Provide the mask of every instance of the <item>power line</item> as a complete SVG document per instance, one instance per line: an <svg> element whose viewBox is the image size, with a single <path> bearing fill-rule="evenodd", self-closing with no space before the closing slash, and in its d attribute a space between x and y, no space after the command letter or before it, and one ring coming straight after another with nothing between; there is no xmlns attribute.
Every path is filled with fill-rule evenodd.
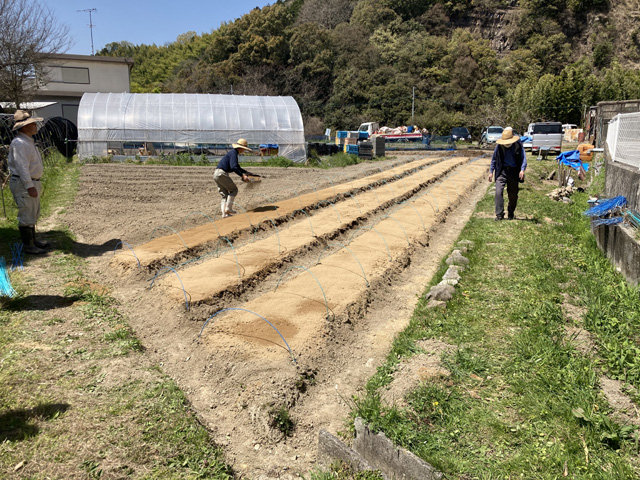
<svg viewBox="0 0 640 480"><path fill-rule="evenodd" d="M91 39L91 46L92 56L94 55L94 51L93 32L93 27L95 26L92 22L92 12L94 12L98 10L95 8L88 8L90 9L77 10L77 12L88 12L89 14L90 22L88 26L90 27Z"/></svg>

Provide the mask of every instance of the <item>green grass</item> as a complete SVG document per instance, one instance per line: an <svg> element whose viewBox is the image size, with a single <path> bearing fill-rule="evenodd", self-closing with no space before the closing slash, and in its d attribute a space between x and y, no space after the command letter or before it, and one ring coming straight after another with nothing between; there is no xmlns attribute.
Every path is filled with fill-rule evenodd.
<svg viewBox="0 0 640 480"><path fill-rule="evenodd" d="M635 479L640 471L635 428L613 421L610 408L598 385L601 373L640 387L640 296L637 288L629 286L598 249L583 211L587 209L588 193L575 193L571 206L551 201L544 195L556 186L541 182L555 163L532 161L516 214L527 220L493 222L493 197L489 194L477 205L477 212L459 237L473 241L476 247L467 255L471 262L445 311L427 309L425 301L420 301L406 330L397 336L386 362L368 382L366 393L354 399L352 416L361 416L396 442L433 464L450 478L561 478L566 471L570 478ZM398 363L418 354L417 340L437 338L456 347L453 353L442 355L442 363L452 374L444 380L432 380L416 386L403 407L383 404L380 394L392 380ZM579 353L567 339L565 328L570 322L562 312L565 295L588 312L576 325L592 332L598 349L591 357ZM432 283L438 282L446 267L443 263Z"/></svg>
<svg viewBox="0 0 640 480"><path fill-rule="evenodd" d="M65 207L69 205L76 195L79 175L79 166L73 163L69 163L66 158L56 152L48 152L43 155L44 165L44 173L42 177L41 218L47 217L56 211L62 213ZM2 193L6 212L6 218L0 217L0 255L10 260L12 258L10 247L12 243L19 241L17 218L17 209L12 195L7 184ZM69 252L73 244L73 235L65 229L48 232L48 237L54 240L59 249Z"/></svg>
<svg viewBox="0 0 640 480"><path fill-rule="evenodd" d="M12 472L15 466L24 462L16 474L23 478L143 478L147 479L188 478L230 479L233 473L223 460L221 451L211 440L207 431L199 422L180 389L146 358L141 344L108 289L89 280L86 274L87 262L73 253L73 234L63 229L54 230L56 249L32 268L27 258L24 271L11 272L11 281L18 294L13 298L0 297L0 472ZM45 160L44 191L42 209L45 215L64 209L71 203L76 192L79 167L55 156ZM0 255L10 255L9 244L17 239L14 203L7 189L5 196L9 218L0 222Z"/></svg>
<svg viewBox="0 0 640 480"><path fill-rule="evenodd" d="M349 466L342 463L337 463L332 465L327 469L316 469L310 473L308 477L304 476L301 478L311 480L382 480L383 478L379 471L368 471L354 472Z"/></svg>

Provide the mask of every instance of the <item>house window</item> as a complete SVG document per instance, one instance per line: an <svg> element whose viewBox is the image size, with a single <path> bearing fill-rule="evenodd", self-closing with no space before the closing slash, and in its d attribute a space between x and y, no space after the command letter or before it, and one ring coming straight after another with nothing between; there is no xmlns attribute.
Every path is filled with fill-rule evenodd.
<svg viewBox="0 0 640 480"><path fill-rule="evenodd" d="M89 69L80 67L50 66L48 71L47 80L52 83L90 84L89 73Z"/></svg>

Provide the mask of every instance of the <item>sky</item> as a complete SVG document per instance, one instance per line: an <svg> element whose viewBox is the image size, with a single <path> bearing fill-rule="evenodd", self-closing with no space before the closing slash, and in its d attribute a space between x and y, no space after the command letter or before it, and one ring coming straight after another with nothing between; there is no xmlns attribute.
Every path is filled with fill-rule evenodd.
<svg viewBox="0 0 640 480"><path fill-rule="evenodd" d="M202 1L158 0L152 1L134 0L39 0L54 13L59 23L67 25L74 45L65 53L74 54L91 55L91 32L89 26L89 13L78 11L96 8L91 14L91 22L93 26L93 45L96 52L110 42L128 41L134 44L150 44L163 45L168 42L173 42L179 35L194 30L197 34L208 33L219 28L222 23L232 21L251 11L255 7L261 8L276 1L256 0L236 0L226 1L216 0Z"/></svg>

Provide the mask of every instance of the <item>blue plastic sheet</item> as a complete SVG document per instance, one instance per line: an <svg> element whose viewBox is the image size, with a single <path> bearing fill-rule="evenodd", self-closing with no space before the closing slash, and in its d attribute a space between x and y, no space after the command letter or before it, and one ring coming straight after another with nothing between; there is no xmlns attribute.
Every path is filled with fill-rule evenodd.
<svg viewBox="0 0 640 480"><path fill-rule="evenodd" d="M532 142L532 137L530 136L525 135L520 137L520 141L524 143L531 142Z"/></svg>
<svg viewBox="0 0 640 480"><path fill-rule="evenodd" d="M556 159L558 162L568 166L578 171L579 171L581 166L587 173L589 168L589 163L584 163L580 161L580 152L577 150L573 150L571 151L564 152L557 156Z"/></svg>
<svg viewBox="0 0 640 480"><path fill-rule="evenodd" d="M614 217L610 218L599 218L592 221L592 226L595 227L606 225L614 225L623 223L624 219L623 217Z"/></svg>
<svg viewBox="0 0 640 480"><path fill-rule="evenodd" d="M607 200L603 200L598 204L590 208L584 212L584 215L592 217L599 217L613 213L617 210L622 208L627 205L627 201L626 197L622 196L618 196Z"/></svg>

